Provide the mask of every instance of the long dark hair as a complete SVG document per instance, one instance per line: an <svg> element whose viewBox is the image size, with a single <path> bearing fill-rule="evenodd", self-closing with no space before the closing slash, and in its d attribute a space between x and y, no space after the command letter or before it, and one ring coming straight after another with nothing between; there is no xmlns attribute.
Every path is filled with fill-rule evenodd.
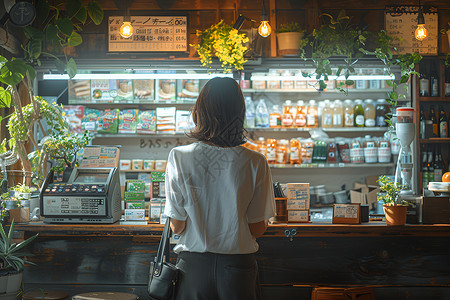
<svg viewBox="0 0 450 300"><path fill-rule="evenodd" d="M245 101L241 90L236 81L230 78L215 78L208 81L201 91L192 111L193 120L196 127L187 135L198 140L208 142L221 147L232 147L245 143L244 127L245 109Z"/></svg>

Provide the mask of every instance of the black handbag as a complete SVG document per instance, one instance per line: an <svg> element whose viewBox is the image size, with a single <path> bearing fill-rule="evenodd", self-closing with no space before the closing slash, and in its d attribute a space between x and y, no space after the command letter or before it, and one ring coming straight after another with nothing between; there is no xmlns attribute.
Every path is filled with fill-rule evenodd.
<svg viewBox="0 0 450 300"><path fill-rule="evenodd" d="M150 263L148 290L151 299L160 300L168 300L173 299L175 295L175 291L179 276L179 269L174 265L169 262L169 258L170 252L169 248L170 244L170 218L167 219L158 249L157 255L154 259L154 261Z"/></svg>

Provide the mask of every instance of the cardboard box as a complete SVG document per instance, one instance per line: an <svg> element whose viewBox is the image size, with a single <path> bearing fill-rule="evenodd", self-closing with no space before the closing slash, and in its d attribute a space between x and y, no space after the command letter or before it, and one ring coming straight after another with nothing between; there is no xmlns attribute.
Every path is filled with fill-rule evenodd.
<svg viewBox="0 0 450 300"><path fill-rule="evenodd" d="M144 200L145 198L145 193L143 192L131 192L125 191L124 194L124 200L127 201L137 201Z"/></svg>
<svg viewBox="0 0 450 300"><path fill-rule="evenodd" d="M310 207L310 203L309 199L288 199L287 202L287 210L308 210Z"/></svg>
<svg viewBox="0 0 450 300"><path fill-rule="evenodd" d="M145 220L145 209L125 209L125 220Z"/></svg>
<svg viewBox="0 0 450 300"><path fill-rule="evenodd" d="M287 183L287 195L288 199L308 200L309 201L310 194L310 190L309 183Z"/></svg>
<svg viewBox="0 0 450 300"><path fill-rule="evenodd" d="M20 208L10 209L8 210L10 215L9 218L9 222L11 222L14 218L14 222L17 223L29 222L30 220L30 208L28 207L24 207Z"/></svg>
<svg viewBox="0 0 450 300"><path fill-rule="evenodd" d="M300 222L298 223L305 222L309 222L310 218L309 217L309 210L290 210L292 211L288 211L288 222Z"/></svg>
<svg viewBox="0 0 450 300"><path fill-rule="evenodd" d="M145 209L145 202L144 200L136 201L125 200L125 209Z"/></svg>
<svg viewBox="0 0 450 300"><path fill-rule="evenodd" d="M354 188L350 191L350 195L351 203L359 203L362 205L369 205L369 210L374 210L376 209L377 201L377 195L380 191L380 188L377 186L373 186L362 184L355 183L355 188Z"/></svg>

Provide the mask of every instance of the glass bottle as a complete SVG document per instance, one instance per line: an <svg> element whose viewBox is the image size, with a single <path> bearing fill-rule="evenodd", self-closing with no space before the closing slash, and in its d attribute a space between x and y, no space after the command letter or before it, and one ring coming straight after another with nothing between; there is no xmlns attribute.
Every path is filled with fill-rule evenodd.
<svg viewBox="0 0 450 300"><path fill-rule="evenodd" d="M294 108L291 100L286 100L284 103L283 107L282 126L284 128L288 128L293 127L294 117L294 111L293 113Z"/></svg>
<svg viewBox="0 0 450 300"><path fill-rule="evenodd" d="M294 120L295 127L301 128L306 126L307 119L306 121L306 106L303 100L298 100L297 103L297 107L295 117L295 122Z"/></svg>
<svg viewBox="0 0 450 300"><path fill-rule="evenodd" d="M429 96L430 94L429 79L426 66L425 64L424 64L420 66L421 71L419 77L419 95L423 97Z"/></svg>
<svg viewBox="0 0 450 300"><path fill-rule="evenodd" d="M355 99L354 114L354 123L356 127L364 127L365 122L364 113L363 103L362 100L358 99L356 101Z"/></svg>
<svg viewBox="0 0 450 300"><path fill-rule="evenodd" d="M450 97L450 66L445 68L445 97Z"/></svg>
<svg viewBox="0 0 450 300"><path fill-rule="evenodd" d="M434 179L434 170L433 157L433 153L431 149L432 148L429 148L428 155L427 165L428 169L428 178L429 182L432 182Z"/></svg>
<svg viewBox="0 0 450 300"><path fill-rule="evenodd" d="M307 117L306 115L307 123L307 127L311 128L315 128L318 127L318 106L316 101L314 100L310 100L308 104L307 111Z"/></svg>
<svg viewBox="0 0 450 300"><path fill-rule="evenodd" d="M341 100L336 100L334 101L333 110L333 127L336 128L343 127L343 119L344 112L342 102Z"/></svg>
<svg viewBox="0 0 450 300"><path fill-rule="evenodd" d="M420 107L420 113L419 117L420 121L419 134L420 138L423 139L425 138L425 128L426 120L422 104Z"/></svg>
<svg viewBox="0 0 450 300"><path fill-rule="evenodd" d="M364 113L365 123L365 127L374 127L376 124L376 109L374 105L374 101L372 99L368 99L366 100L365 101Z"/></svg>
<svg viewBox="0 0 450 300"><path fill-rule="evenodd" d="M427 187L430 180L429 179L429 175L427 159L427 153L424 148L424 150L422 153L422 184L423 188L425 188Z"/></svg>
<svg viewBox="0 0 450 300"><path fill-rule="evenodd" d="M434 173L434 177L433 181L436 182L441 182L442 180L443 171L444 167L444 162L443 164L442 158L441 151L437 151L437 147L436 145L435 153L434 166L433 164Z"/></svg>
<svg viewBox="0 0 450 300"><path fill-rule="evenodd" d="M438 73L437 73L435 64L433 63L431 67L430 80L430 96L434 97L438 97L439 95L439 78Z"/></svg>
<svg viewBox="0 0 450 300"><path fill-rule="evenodd" d="M321 124L323 128L328 128L332 127L332 116L333 110L331 107L331 103L329 100L325 100L323 104L325 104L324 105L322 109L322 113Z"/></svg>
<svg viewBox="0 0 450 300"><path fill-rule="evenodd" d="M359 90L360 89L368 89L369 87L369 81L365 80L355 80L355 88ZM363 76L364 74L363 69L359 69L357 75L359 76Z"/></svg>
<svg viewBox="0 0 450 300"><path fill-rule="evenodd" d="M429 118L432 122L432 127L433 137L438 137L439 135L439 129L438 120L437 120L434 108L434 105L431 105L430 107Z"/></svg>
<svg viewBox="0 0 450 300"><path fill-rule="evenodd" d="M386 100L384 99L378 99L376 103L376 126L379 127L387 127L388 125L386 121L386 116L389 112L389 106Z"/></svg>
<svg viewBox="0 0 450 300"><path fill-rule="evenodd" d="M369 85L370 89L375 90L377 90L381 88L381 81L378 79L372 79L369 81ZM377 68L375 68L372 75L380 75L381 73L381 69Z"/></svg>
<svg viewBox="0 0 450 300"><path fill-rule="evenodd" d="M281 109L279 105L273 105L272 109L269 115L269 126L272 128L280 128L281 126L282 118L282 114Z"/></svg>
<svg viewBox="0 0 450 300"><path fill-rule="evenodd" d="M447 138L448 136L448 120L447 115L443 108L443 106L440 106L440 110L439 127L439 137L442 138Z"/></svg>
<svg viewBox="0 0 450 300"><path fill-rule="evenodd" d="M352 100L347 99L347 100L344 101L344 127L354 127L354 106Z"/></svg>
<svg viewBox="0 0 450 300"><path fill-rule="evenodd" d="M276 158L277 140L275 139L267 139L266 157L269 164L275 164L276 162Z"/></svg>
<svg viewBox="0 0 450 300"><path fill-rule="evenodd" d="M292 138L290 141L290 154L289 156L290 160L290 164L300 164L301 162L301 155L300 157L301 146L299 140L295 138Z"/></svg>

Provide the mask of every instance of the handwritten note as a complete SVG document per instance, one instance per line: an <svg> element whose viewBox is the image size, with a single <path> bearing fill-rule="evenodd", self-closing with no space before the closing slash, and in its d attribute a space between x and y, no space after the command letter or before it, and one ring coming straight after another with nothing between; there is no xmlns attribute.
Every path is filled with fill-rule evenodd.
<svg viewBox="0 0 450 300"><path fill-rule="evenodd" d="M187 52L188 43L187 36L188 32L187 21L187 16L131 16L131 24L134 30L133 35L127 39L120 36L119 32L120 28L123 23L123 16L110 16L108 19L108 50L111 52Z"/></svg>
<svg viewBox="0 0 450 300"><path fill-rule="evenodd" d="M421 54L438 54L438 18L437 9L433 7L424 10L425 26L428 32L427 38L422 41L415 40L415 31L417 27L418 10L419 6L387 6L385 16L385 27L387 34L396 39L393 43L398 49L400 54L418 52Z"/></svg>

